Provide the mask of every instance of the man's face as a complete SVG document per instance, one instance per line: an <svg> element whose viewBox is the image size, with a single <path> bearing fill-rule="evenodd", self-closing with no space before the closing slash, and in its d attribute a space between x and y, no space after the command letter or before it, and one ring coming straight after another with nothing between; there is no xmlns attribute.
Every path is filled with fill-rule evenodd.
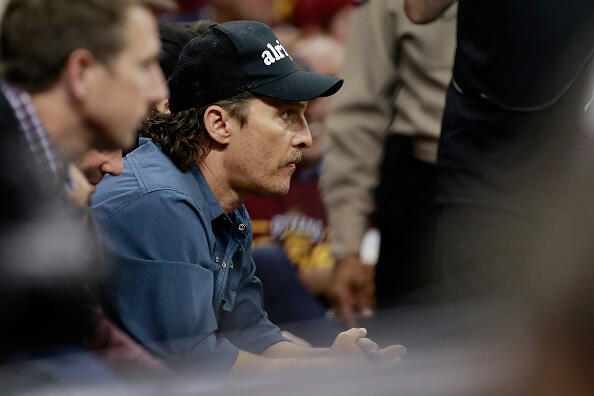
<svg viewBox="0 0 594 396"><path fill-rule="evenodd" d="M116 176L121 174L123 170L122 151L118 149L119 150L107 151L103 151L93 150L89 151L77 165L93 188L93 193L96 189L96 186L107 173Z"/></svg>
<svg viewBox="0 0 594 396"><path fill-rule="evenodd" d="M149 11L142 7L134 6L127 11L127 19L123 30L125 35L125 48L107 64L98 66L95 83L86 106L87 120L94 133L95 147L107 150L130 148L136 139L136 133L140 123L150 109L166 97L167 91L163 75L157 61L160 44L155 19Z"/></svg>
<svg viewBox="0 0 594 396"><path fill-rule="evenodd" d="M230 154L227 158L225 165L232 189L242 194L251 194L267 196L278 196L286 194L289 190L291 177L295 169L295 164L301 160L303 150L311 145L311 136L304 115L308 102L289 102L266 98L256 98L249 101L249 115L246 123L240 128L236 127L227 149Z"/></svg>

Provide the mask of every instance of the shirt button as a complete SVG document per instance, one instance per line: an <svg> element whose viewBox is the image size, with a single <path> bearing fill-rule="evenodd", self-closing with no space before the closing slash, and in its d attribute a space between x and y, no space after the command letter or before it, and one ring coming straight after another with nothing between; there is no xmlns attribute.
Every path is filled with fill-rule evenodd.
<svg viewBox="0 0 594 396"><path fill-rule="evenodd" d="M223 268L226 268L227 266L226 262L223 261L221 265Z"/></svg>
<svg viewBox="0 0 594 396"><path fill-rule="evenodd" d="M215 257L215 262L218 263L219 263L220 259L220 257L218 256Z"/></svg>
<svg viewBox="0 0 594 396"><path fill-rule="evenodd" d="M245 224L241 223L238 227L239 231L243 231L241 232L245 231L246 227Z"/></svg>

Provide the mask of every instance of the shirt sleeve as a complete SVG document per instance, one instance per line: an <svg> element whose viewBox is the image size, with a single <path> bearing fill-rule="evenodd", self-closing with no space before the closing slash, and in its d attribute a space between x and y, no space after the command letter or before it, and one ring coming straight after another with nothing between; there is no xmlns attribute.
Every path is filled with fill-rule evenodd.
<svg viewBox="0 0 594 396"><path fill-rule="evenodd" d="M228 372L237 358L238 350L228 339L219 335L217 321L212 305L214 284L207 238L201 217L185 200L182 194L165 190L146 194L113 213L107 218L99 216L98 226L105 250L114 258L114 265L106 283L105 292L108 301L123 326L136 340L169 365L178 368L198 368L207 371ZM92 210L101 211L103 206L99 204Z"/></svg>
<svg viewBox="0 0 594 396"><path fill-rule="evenodd" d="M246 252L248 266L242 270L242 279L239 286L232 312L224 312L221 321L221 327L226 337L236 346L242 350L256 354L261 354L272 345L285 340L278 327L270 322L263 307L263 295L262 284L255 274L256 267L251 255L251 247Z"/></svg>
<svg viewBox="0 0 594 396"><path fill-rule="evenodd" d="M387 0L375 0L356 8L353 13L342 74L345 81L343 88L335 95L327 121L328 129L327 138L328 150L324 160L320 183L322 197L327 209L330 229L330 244L332 253L338 257L358 252L362 237L368 225L368 218L374 209L373 192L379 181L379 166L382 156L385 138L394 115L394 101L400 78L396 58L398 35L398 20L393 8Z"/></svg>

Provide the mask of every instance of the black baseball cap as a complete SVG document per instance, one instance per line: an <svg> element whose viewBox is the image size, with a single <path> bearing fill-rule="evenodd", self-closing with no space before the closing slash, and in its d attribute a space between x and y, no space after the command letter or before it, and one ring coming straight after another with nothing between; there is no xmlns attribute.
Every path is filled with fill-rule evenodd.
<svg viewBox="0 0 594 396"><path fill-rule="evenodd" d="M158 27L159 35L161 42L161 50L159 54L159 64L165 76L168 77L173 73L175 66L184 46L192 39L198 36L198 34L186 27L177 23L165 22L159 22Z"/></svg>
<svg viewBox="0 0 594 396"><path fill-rule="evenodd" d="M263 96L290 101L305 101L324 96L330 96L339 90L343 83L342 79L316 73L300 70L291 57L268 26L262 23L251 21L234 21L221 24L214 24L202 35L191 40L183 49L174 71L168 80L170 92L169 106L172 113L204 105L247 91Z"/></svg>

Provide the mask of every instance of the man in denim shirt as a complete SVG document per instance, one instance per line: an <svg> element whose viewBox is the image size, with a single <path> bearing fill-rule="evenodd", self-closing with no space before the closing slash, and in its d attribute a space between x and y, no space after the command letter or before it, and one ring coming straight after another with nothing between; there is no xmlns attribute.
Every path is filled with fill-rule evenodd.
<svg viewBox="0 0 594 396"><path fill-rule="evenodd" d="M403 353L403 347L395 346L380 350L374 342L364 338L366 329L355 329L339 334L332 347L319 349L302 347L285 340L276 326L270 323L262 307L262 285L254 275L255 268L251 255L251 222L242 202L250 194L276 196L288 193L292 173L304 150L311 145L311 136L304 115L308 99L335 94L343 80L300 70L267 25L242 21L212 26L206 33L187 44L169 81L171 113L152 113L143 125L140 146L124 158L124 173L117 178L105 177L93 198L93 208L106 250L115 256L116 264L106 288L106 298L117 318L131 335L172 367L192 367L220 372L267 371L287 367L309 367L334 361L368 359L394 359Z"/></svg>

